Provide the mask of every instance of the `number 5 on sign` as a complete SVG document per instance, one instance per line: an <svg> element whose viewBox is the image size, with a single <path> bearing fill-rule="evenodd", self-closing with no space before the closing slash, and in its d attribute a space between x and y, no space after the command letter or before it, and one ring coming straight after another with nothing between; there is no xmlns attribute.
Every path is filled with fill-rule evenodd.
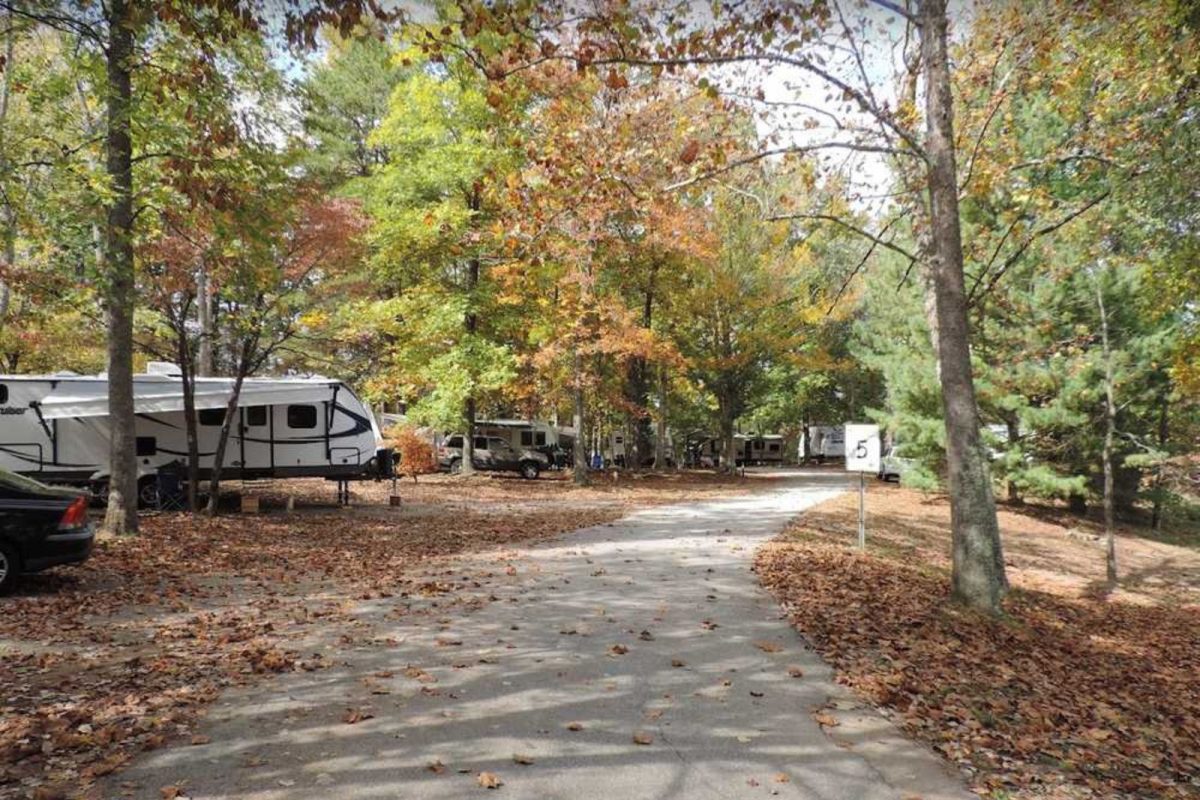
<svg viewBox="0 0 1200 800"><path fill-rule="evenodd" d="M878 425L846 424L845 429L846 457L846 471L859 473L859 506L858 529L858 548L865 548L865 486L864 473L870 472L878 473L880 469L881 448Z"/></svg>
<svg viewBox="0 0 1200 800"><path fill-rule="evenodd" d="M846 456L846 470L852 472L865 472L876 473L880 470L881 448L879 429L878 425L854 424L847 424L845 428Z"/></svg>

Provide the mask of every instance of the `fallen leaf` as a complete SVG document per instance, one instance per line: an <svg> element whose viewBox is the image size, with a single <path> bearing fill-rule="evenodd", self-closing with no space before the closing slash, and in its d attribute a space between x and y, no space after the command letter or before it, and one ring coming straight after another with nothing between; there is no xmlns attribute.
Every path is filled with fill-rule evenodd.
<svg viewBox="0 0 1200 800"><path fill-rule="evenodd" d="M623 655L629 653L629 649L627 646L620 644L615 644L609 648L610 654L615 655Z"/></svg>
<svg viewBox="0 0 1200 800"><path fill-rule="evenodd" d="M793 678L799 678L803 677L804 673L803 669L797 666L791 666L788 670L788 675Z"/></svg>
<svg viewBox="0 0 1200 800"><path fill-rule="evenodd" d="M426 770L438 774L444 773L446 769L445 765L440 760L436 759L435 760L426 765Z"/></svg>
<svg viewBox="0 0 1200 800"><path fill-rule="evenodd" d="M653 741L653 737L650 733L643 731L635 731L632 737L633 743L640 745L650 745Z"/></svg>
<svg viewBox="0 0 1200 800"><path fill-rule="evenodd" d="M773 778L774 782L779 783L789 783L791 779L789 775L782 772L780 772L775 774Z"/></svg>
<svg viewBox="0 0 1200 800"><path fill-rule="evenodd" d="M820 712L813 714L813 719L821 725L827 727L835 727L839 725L838 721L829 714L825 712Z"/></svg>
<svg viewBox="0 0 1200 800"><path fill-rule="evenodd" d="M753 645L765 653L776 653L782 651L783 649L782 645L776 642L768 641L756 641Z"/></svg>
<svg viewBox="0 0 1200 800"><path fill-rule="evenodd" d="M362 709L348 708L342 717L342 721L346 724L356 724L361 721L368 720L374 718L374 714L369 711Z"/></svg>
<svg viewBox="0 0 1200 800"><path fill-rule="evenodd" d="M534 763L534 759L530 756L522 754L513 754L513 762L520 765L531 765Z"/></svg>
<svg viewBox="0 0 1200 800"><path fill-rule="evenodd" d="M211 739L205 735L201 735L197 734L192 736L190 740L191 744L196 746L203 745L210 743Z"/></svg>
<svg viewBox="0 0 1200 800"><path fill-rule="evenodd" d="M497 789L503 784L502 780L496 775L490 772L480 772L477 777L477 781L480 786L486 789Z"/></svg>
<svg viewBox="0 0 1200 800"><path fill-rule="evenodd" d="M580 731L584 729L584 726L581 722L573 721L567 724L566 727L569 731Z"/></svg>
<svg viewBox="0 0 1200 800"><path fill-rule="evenodd" d="M679 659L671 659L671 666L675 668L681 668L686 666L686 664L683 660Z"/></svg>

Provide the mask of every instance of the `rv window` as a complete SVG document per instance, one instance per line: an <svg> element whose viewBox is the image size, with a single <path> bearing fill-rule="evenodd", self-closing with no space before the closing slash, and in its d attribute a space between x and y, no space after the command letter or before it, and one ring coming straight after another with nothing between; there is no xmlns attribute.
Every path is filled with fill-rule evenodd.
<svg viewBox="0 0 1200 800"><path fill-rule="evenodd" d="M249 426L263 426L267 425L267 407L263 406L256 406L246 408L246 424Z"/></svg>
<svg viewBox="0 0 1200 800"><path fill-rule="evenodd" d="M7 404L9 397L8 387L4 384L0 384L0 404Z"/></svg>
<svg viewBox="0 0 1200 800"><path fill-rule="evenodd" d="M777 443L771 443L769 446L769 451L774 453L780 451L780 445Z"/></svg>
<svg viewBox="0 0 1200 800"><path fill-rule="evenodd" d="M136 439L135 450L137 456L152 456L157 454L156 437L150 436L138 436Z"/></svg>
<svg viewBox="0 0 1200 800"><path fill-rule="evenodd" d="M289 405L287 408L287 424L289 428L296 429L312 429L317 427L317 411L316 406L310 405Z"/></svg>
<svg viewBox="0 0 1200 800"><path fill-rule="evenodd" d="M225 408L212 408L210 409L202 409L198 411L198 420L200 425L205 426L218 426L223 423L225 415Z"/></svg>
<svg viewBox="0 0 1200 800"><path fill-rule="evenodd" d="M445 446L449 448L454 448L461 449L463 446L463 436L455 436L450 438L446 441Z"/></svg>
<svg viewBox="0 0 1200 800"><path fill-rule="evenodd" d="M487 437L474 437L474 450L488 450L488 441Z"/></svg>
<svg viewBox="0 0 1200 800"><path fill-rule="evenodd" d="M540 431L536 433L536 444L539 446L544 446L546 443L546 436L545 432Z"/></svg>
<svg viewBox="0 0 1200 800"><path fill-rule="evenodd" d="M527 430L525 431L521 431L521 445L527 447L533 445L533 432Z"/></svg>

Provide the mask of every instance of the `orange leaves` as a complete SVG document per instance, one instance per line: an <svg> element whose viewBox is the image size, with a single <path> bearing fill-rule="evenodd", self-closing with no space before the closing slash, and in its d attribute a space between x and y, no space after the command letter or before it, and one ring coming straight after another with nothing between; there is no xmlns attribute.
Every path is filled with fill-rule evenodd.
<svg viewBox="0 0 1200 800"><path fill-rule="evenodd" d="M692 164L696 159L700 152L701 146L699 140L691 139L686 144L679 155L679 159L683 164L688 165Z"/></svg>

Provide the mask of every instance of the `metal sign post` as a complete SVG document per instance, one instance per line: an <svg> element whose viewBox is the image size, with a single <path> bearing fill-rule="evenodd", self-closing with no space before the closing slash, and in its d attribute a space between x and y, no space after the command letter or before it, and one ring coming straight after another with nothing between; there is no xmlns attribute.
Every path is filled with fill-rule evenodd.
<svg viewBox="0 0 1200 800"><path fill-rule="evenodd" d="M880 470L881 448L879 429L877 425L846 424L845 429L846 470L859 473L859 506L857 547L865 550L865 476L867 472L876 473Z"/></svg>
<svg viewBox="0 0 1200 800"><path fill-rule="evenodd" d="M859 503L858 526L858 549L865 549L865 482L864 473L859 472Z"/></svg>

